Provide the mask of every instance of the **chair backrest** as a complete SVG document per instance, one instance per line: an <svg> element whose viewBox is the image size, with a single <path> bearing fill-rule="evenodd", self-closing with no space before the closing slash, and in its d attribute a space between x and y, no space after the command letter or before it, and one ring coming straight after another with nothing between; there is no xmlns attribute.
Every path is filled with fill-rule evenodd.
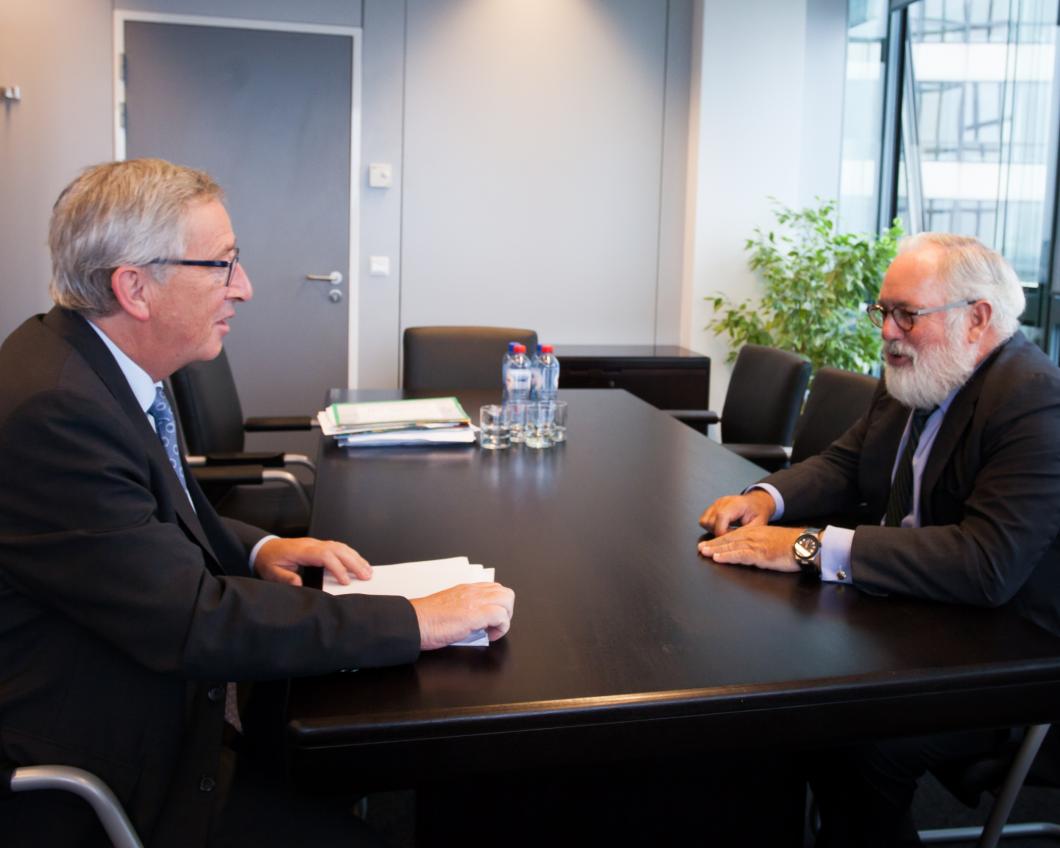
<svg viewBox="0 0 1060 848"><path fill-rule="evenodd" d="M791 459L793 464L823 451L866 413L878 384L878 378L823 366L815 374L805 406L796 428Z"/></svg>
<svg viewBox="0 0 1060 848"><path fill-rule="evenodd" d="M244 448L244 418L235 382L224 350L214 360L192 363L180 369L171 376L170 381L187 448L190 454L242 452Z"/></svg>
<svg viewBox="0 0 1060 848"><path fill-rule="evenodd" d="M791 445L795 425L803 400L811 369L810 364L795 353L747 343L741 348L734 366L721 416L721 442Z"/></svg>
<svg viewBox="0 0 1060 848"><path fill-rule="evenodd" d="M532 355L536 351L537 335L533 330L499 327L457 326L406 327L403 337L403 387L407 389L499 389L501 385L501 361L510 340L527 345L527 354Z"/></svg>

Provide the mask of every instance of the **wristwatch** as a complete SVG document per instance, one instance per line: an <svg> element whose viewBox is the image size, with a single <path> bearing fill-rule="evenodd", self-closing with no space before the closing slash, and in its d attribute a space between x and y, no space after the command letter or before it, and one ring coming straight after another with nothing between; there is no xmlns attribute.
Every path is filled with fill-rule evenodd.
<svg viewBox="0 0 1060 848"><path fill-rule="evenodd" d="M807 528L794 542L792 550L794 558L802 573L820 579L821 575L820 550L821 552L820 528Z"/></svg>

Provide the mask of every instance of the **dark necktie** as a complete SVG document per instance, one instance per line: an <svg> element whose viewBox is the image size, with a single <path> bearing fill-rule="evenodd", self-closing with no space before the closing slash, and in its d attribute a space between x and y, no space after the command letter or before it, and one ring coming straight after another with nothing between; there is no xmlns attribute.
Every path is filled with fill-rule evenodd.
<svg viewBox="0 0 1060 848"><path fill-rule="evenodd" d="M886 510L885 526L899 527L903 517L909 514L912 508L914 475L913 470L913 458L926 422L936 409L932 408L927 410L917 409L913 413L907 442L894 476Z"/></svg>
<svg viewBox="0 0 1060 848"><path fill-rule="evenodd" d="M175 418L162 387L158 386L156 390L156 396L154 401L147 411L155 423L157 432L170 463L179 480L184 491L188 495L188 489L181 462Z"/></svg>

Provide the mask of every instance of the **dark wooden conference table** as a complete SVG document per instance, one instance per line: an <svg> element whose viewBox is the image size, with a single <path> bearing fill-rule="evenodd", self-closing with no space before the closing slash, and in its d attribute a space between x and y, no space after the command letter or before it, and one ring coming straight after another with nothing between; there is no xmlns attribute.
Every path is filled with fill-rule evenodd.
<svg viewBox="0 0 1060 848"><path fill-rule="evenodd" d="M763 475L760 469L622 390L569 390L569 440L544 452L521 447L495 453L469 447L345 450L321 447L311 533L348 542L375 564L464 555L490 568L516 593L515 615L509 636L487 648L450 648L424 655L412 666L342 673L292 682L288 707L288 750L296 776L359 772L383 788L488 772L500 763L515 770L624 762L630 758L819 745L872 737L1060 719L1060 640L1003 609L983 610L863 594L856 589L704 561L696 553L699 514L714 498L740 490ZM470 416L496 394L457 392ZM397 392L333 392L334 399L365 400L399 396Z"/></svg>

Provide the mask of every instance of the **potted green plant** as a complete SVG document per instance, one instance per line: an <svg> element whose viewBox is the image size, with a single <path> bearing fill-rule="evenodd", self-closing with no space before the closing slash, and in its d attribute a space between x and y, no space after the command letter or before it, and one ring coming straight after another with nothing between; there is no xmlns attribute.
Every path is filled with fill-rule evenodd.
<svg viewBox="0 0 1060 848"><path fill-rule="evenodd" d="M718 335L728 335L732 348L727 361L732 361L742 344L754 343L793 351L808 358L815 370L826 365L864 373L880 363L880 334L863 314L865 304L875 302L883 275L894 257L902 228L897 220L879 236L837 232L834 201L819 201L817 208L791 209L771 198L778 227L765 232L757 227L744 246L750 254L749 267L761 273L766 291L757 302L749 298L737 304L724 294L708 297L716 314L706 327Z"/></svg>

